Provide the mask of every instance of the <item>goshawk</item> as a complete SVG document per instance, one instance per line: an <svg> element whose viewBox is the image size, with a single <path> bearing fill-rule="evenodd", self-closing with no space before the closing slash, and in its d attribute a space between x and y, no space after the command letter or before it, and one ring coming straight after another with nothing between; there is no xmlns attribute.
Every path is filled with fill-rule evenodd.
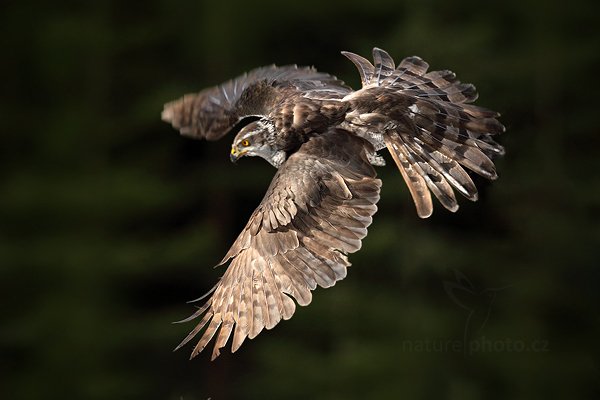
<svg viewBox="0 0 600 400"><path fill-rule="evenodd" d="M429 217L433 211L431 192L450 212L458 209L454 189L470 200L477 200L477 189L465 168L489 179L497 177L491 157L504 154L504 149L492 138L505 130L496 112L471 104L477 97L475 86L458 81L455 74L447 70L427 72L429 65L419 57L406 57L397 67L387 52L375 47L373 64L359 55L342 52L358 67L363 87L355 91L334 76L317 71L311 67L283 66L262 67L220 85L166 104L161 117L185 135L197 139L218 140L235 128L240 129L233 141L230 157L234 161L244 156L260 156L276 167L277 171L262 201L220 264L230 265L212 291L209 300L184 322L201 317L200 322L177 348L183 346L207 326L192 353L193 358L217 335L212 357L216 358L232 334L232 352L236 351L246 338L254 339L264 328L271 329L282 319L289 319L295 311L295 304L308 305L316 286L329 287L345 277L349 265L347 254L359 250L376 209L381 184L372 166L385 164L377 151L387 148L408 186L420 218Z"/></svg>

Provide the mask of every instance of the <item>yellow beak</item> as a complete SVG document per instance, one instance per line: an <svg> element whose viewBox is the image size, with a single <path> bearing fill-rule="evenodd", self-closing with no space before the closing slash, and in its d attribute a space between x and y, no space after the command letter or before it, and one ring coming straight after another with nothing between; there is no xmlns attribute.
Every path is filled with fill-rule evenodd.
<svg viewBox="0 0 600 400"><path fill-rule="evenodd" d="M230 154L230 158L231 162L235 163L236 161L246 153L246 151L238 151L237 147L236 146L232 146Z"/></svg>

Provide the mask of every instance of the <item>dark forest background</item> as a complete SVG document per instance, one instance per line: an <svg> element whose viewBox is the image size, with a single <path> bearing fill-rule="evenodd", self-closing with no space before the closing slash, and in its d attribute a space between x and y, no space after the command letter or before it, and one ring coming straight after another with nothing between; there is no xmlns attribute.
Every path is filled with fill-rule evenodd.
<svg viewBox="0 0 600 400"><path fill-rule="evenodd" d="M152 0L144 2L98 1L45 2L7 1L0 6L1 56L0 233L0 397L4 399L186 399L279 398L342 399L355 398L506 399L600 398L600 254L599 108L600 35L598 9L592 1L383 1L213 2ZM171 352L194 324L171 325L194 311L186 302L209 290L224 270L213 270L263 195L275 170L261 159L243 159L235 166L228 161L230 138L212 144L183 138L159 119L163 103L268 63L314 65L359 88L358 72L339 52L346 49L369 57L372 46L386 48L396 59L419 54L435 69L453 69L462 81L475 83L481 95L477 103L501 112L508 132L500 138L508 154L497 162L500 179L492 184L478 178L482 198L476 203L462 201L459 213L451 214L437 205L433 217L420 221L401 177L393 165L379 169L384 185L378 213L360 252L352 255L348 277L329 290L316 290L311 306L298 309L294 317L211 363L209 351L188 362L190 347Z"/></svg>

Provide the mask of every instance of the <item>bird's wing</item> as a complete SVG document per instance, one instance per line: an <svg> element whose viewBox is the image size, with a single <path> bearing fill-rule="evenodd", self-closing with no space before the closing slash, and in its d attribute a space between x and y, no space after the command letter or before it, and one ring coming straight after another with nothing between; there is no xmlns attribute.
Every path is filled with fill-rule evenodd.
<svg viewBox="0 0 600 400"><path fill-rule="evenodd" d="M216 336L212 359L217 358L233 331L232 352L236 351L247 337L252 339L264 329L271 329L281 320L289 319L295 311L294 299L302 306L310 304L312 297L311 291L318 286L329 287L345 277L349 264L346 255L358 250L376 211L381 183L368 161L365 149L371 147L367 142L344 131L333 129L322 135L311 138L279 168L265 196L221 263L230 261L230 265L216 286L210 299L189 318L184 321L202 317L200 322L177 348L183 346L207 326L192 353L192 358L203 350L211 339Z"/></svg>
<svg viewBox="0 0 600 400"><path fill-rule="evenodd" d="M166 104L162 113L162 119L170 123L184 135L199 139L218 140L229 132L239 120L247 116L262 116L268 114L274 102L278 101L278 93L285 91L287 95L296 92L317 97L321 95L336 93L348 93L351 89L335 77L326 73L318 72L314 67L280 66L273 65L258 68L217 86L206 89L198 93L188 94L179 99Z"/></svg>
<svg viewBox="0 0 600 400"><path fill-rule="evenodd" d="M491 180L497 177L492 157L505 154L503 147L494 141L494 136L504 132L504 127L497 119L499 113L471 104L478 97L475 85L462 83L448 70L427 72L430 65L417 56L404 58L397 67L391 56L383 50L374 47L373 52L374 64L359 55L347 52L342 53L353 62L359 71L364 91L372 93L373 101L387 104L386 116L397 112L396 120L407 121L401 128L385 137L386 145L402 173L415 202L419 216L428 217L432 211L430 190L447 210L456 211L458 207L452 187L472 201L477 199L477 190L464 167Z"/></svg>

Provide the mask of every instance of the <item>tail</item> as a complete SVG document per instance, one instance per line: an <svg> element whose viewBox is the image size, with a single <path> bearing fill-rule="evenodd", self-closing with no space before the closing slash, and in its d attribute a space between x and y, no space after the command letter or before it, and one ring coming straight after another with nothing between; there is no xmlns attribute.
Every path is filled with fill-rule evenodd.
<svg viewBox="0 0 600 400"><path fill-rule="evenodd" d="M453 212L459 208L452 187L471 201L477 200L477 190L465 168L491 180L497 179L496 169L490 158L504 154L504 148L494 141L494 136L505 131L504 127L497 119L501 114L478 106L467 104L476 100L478 96L475 85L458 82L455 74L448 70L427 72L429 65L419 57L406 57L396 69L394 60L384 50L373 48L374 65L361 56L347 52L342 53L358 67L363 88L381 88L387 95L380 98L396 99L402 122L396 130L383 132L385 144L401 172L414 200L418 215L423 218L430 216L433 210L430 192L434 194L443 206ZM390 119L398 121L397 117L386 115Z"/></svg>

